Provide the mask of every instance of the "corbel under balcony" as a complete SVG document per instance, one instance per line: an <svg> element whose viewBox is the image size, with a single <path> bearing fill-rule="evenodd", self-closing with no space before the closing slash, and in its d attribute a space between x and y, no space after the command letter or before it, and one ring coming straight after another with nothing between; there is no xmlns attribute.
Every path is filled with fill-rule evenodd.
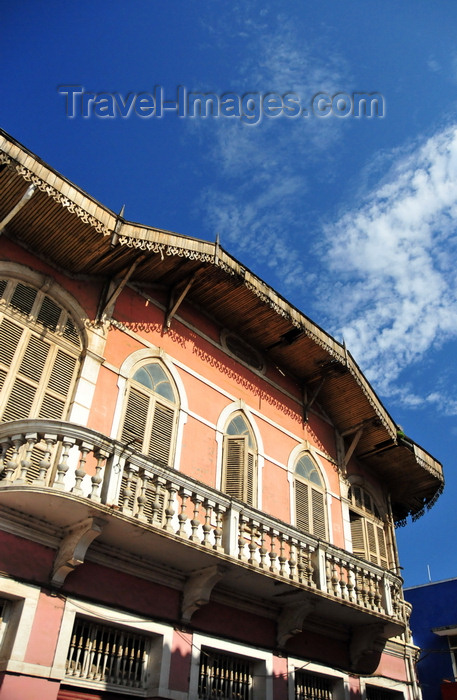
<svg viewBox="0 0 457 700"><path fill-rule="evenodd" d="M282 648L303 631L325 625L351 645L354 668L366 668L362 650L370 646L381 648L388 638L403 633L407 623L407 609L401 596L401 579L394 574L233 499L175 470L159 467L151 459L132 450L126 455L124 445L90 429L60 421L27 419L0 424L0 444L3 448L3 478L0 482L0 520L13 535L21 522L21 536L43 543L47 532L55 532L48 544L57 550L51 576L53 585L62 588L74 569L103 551L114 551L119 561L144 562L149 571L173 572L183 594L180 621L190 625L195 612L219 595L229 600L244 600L261 609L268 609L277 621L277 641ZM160 583L169 585L165 574Z"/></svg>
<svg viewBox="0 0 457 700"><path fill-rule="evenodd" d="M184 586L182 605L182 618L183 622L189 622L194 612L209 602L213 588L222 579L225 569L217 564L195 572L188 578Z"/></svg>
<svg viewBox="0 0 457 700"><path fill-rule="evenodd" d="M101 518L95 517L90 517L70 528L64 537L60 545L55 558L51 579L51 583L58 588L62 586L68 574L73 571L76 567L84 563L86 553L93 540L100 535L107 521Z"/></svg>
<svg viewBox="0 0 457 700"><path fill-rule="evenodd" d="M283 606L277 625L277 642L279 647L284 647L288 639L303 631L305 621L315 609L316 605L314 601L307 599L303 599Z"/></svg>

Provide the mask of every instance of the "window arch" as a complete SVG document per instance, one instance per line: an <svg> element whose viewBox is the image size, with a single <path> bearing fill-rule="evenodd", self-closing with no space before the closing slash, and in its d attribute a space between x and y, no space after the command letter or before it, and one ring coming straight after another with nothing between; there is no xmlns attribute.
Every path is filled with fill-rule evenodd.
<svg viewBox="0 0 457 700"><path fill-rule="evenodd" d="M243 501L253 506L257 506L257 446L252 429L244 415L240 412L232 416L225 429L223 447L223 467L222 490L230 496Z"/></svg>
<svg viewBox="0 0 457 700"><path fill-rule="evenodd" d="M325 488L323 480L317 465L308 453L302 453L295 462L294 471L295 503L295 510L296 526L300 529L322 539L327 539L327 527L325 493Z"/></svg>
<svg viewBox="0 0 457 700"><path fill-rule="evenodd" d="M82 343L78 330L68 312L45 292L18 280L2 278L0 282L0 423L25 418L38 418L61 419L67 415L80 362Z"/></svg>
<svg viewBox="0 0 457 700"><path fill-rule="evenodd" d="M159 361L152 361L137 368L128 381L127 388L125 407L120 433L120 440L149 456L160 466L169 466L172 461L175 441L178 407L177 391L168 374Z"/></svg>
<svg viewBox="0 0 457 700"><path fill-rule="evenodd" d="M371 562L387 568L389 564L385 533L385 526L376 503L369 492L359 485L352 485L349 490L348 495L350 503L350 521L353 553Z"/></svg>

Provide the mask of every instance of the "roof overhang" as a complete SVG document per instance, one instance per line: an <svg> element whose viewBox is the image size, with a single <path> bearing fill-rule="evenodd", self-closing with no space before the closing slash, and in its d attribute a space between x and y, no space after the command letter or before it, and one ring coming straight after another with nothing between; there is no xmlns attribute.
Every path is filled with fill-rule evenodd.
<svg viewBox="0 0 457 700"><path fill-rule="evenodd" d="M416 517L433 504L442 490L444 482L441 464L412 441L403 436L346 348L318 326L228 253L218 244L132 223L103 206L56 172L0 129L0 222L5 221L4 234L70 275L112 280L129 274L131 283L148 290L154 285L164 289L181 288L192 278L186 300L208 313L224 328L235 330L248 342L291 376L311 395L318 389L318 401L339 432L349 439L360 432L354 454L382 479L391 495L395 521L403 521L409 514ZM31 184L35 187L32 196L23 200Z"/></svg>

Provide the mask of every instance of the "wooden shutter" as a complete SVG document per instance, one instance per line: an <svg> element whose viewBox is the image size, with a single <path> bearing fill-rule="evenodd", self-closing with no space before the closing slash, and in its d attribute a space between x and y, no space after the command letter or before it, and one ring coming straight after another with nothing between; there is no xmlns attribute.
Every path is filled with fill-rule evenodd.
<svg viewBox="0 0 457 700"><path fill-rule="evenodd" d="M16 309L27 315L31 313L35 301L37 296L37 291L31 287L27 286L20 282L18 282L15 288L10 301L11 306Z"/></svg>
<svg viewBox="0 0 457 700"><path fill-rule="evenodd" d="M16 420L27 417L30 415L37 388L20 379L16 379L11 390L8 400L5 407L2 419L5 422Z"/></svg>
<svg viewBox="0 0 457 700"><path fill-rule="evenodd" d="M365 524L367 536L367 558L373 563L378 563L377 536L376 530L374 524L368 520L365 520Z"/></svg>
<svg viewBox="0 0 457 700"><path fill-rule="evenodd" d="M362 517L354 513L350 513L350 519L352 542L352 550L355 555L360 556L364 558L366 557L365 546L364 532L363 525L363 521Z"/></svg>
<svg viewBox="0 0 457 700"><path fill-rule="evenodd" d="M243 494L246 445L246 439L242 437L225 436L225 440L224 459L225 463L224 468L224 491L228 495L243 501L244 492Z"/></svg>
<svg viewBox="0 0 457 700"><path fill-rule="evenodd" d="M317 537L322 539L326 539L326 529L325 506L325 498L323 493L311 487L312 515L313 534Z"/></svg>
<svg viewBox="0 0 457 700"><path fill-rule="evenodd" d="M173 409L156 401L149 443L148 454L153 458L155 462L162 466L169 466L174 424L174 417L175 413Z"/></svg>
<svg viewBox="0 0 457 700"><path fill-rule="evenodd" d="M59 419L63 415L69 392L72 384L76 363L76 359L58 348L53 364L51 373L39 412L39 417Z"/></svg>
<svg viewBox="0 0 457 700"><path fill-rule="evenodd" d="M4 318L0 324L0 363L9 368L17 348L19 347L20 341L23 331L21 327L10 321L6 318Z"/></svg>
<svg viewBox="0 0 457 700"><path fill-rule="evenodd" d="M309 488L307 484L300 480L296 479L295 482L295 498L296 520L296 526L305 532L310 533L309 501Z"/></svg>
<svg viewBox="0 0 457 700"><path fill-rule="evenodd" d="M247 503L253 506L256 506L256 479L255 458L254 454L248 450L247 458L246 489L246 494L245 496Z"/></svg>
<svg viewBox="0 0 457 700"><path fill-rule="evenodd" d="M135 388L131 387L129 391L126 410L121 435L121 441L139 450L143 449L148 414L149 402L149 398Z"/></svg>
<svg viewBox="0 0 457 700"><path fill-rule="evenodd" d="M380 565L387 569L388 563L387 550L385 536L384 528L378 525L376 528L378 544L379 557L379 561Z"/></svg>

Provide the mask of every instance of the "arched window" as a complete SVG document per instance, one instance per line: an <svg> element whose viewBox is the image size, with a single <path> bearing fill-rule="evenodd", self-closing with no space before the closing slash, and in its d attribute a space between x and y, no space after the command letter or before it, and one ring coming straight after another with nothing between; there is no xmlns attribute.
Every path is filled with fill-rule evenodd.
<svg viewBox="0 0 457 700"><path fill-rule="evenodd" d="M38 418L61 419L66 417L71 399L75 380L77 375L82 346L78 331L68 312L43 292L16 280L0 279L0 422L6 422L24 418Z"/></svg>
<svg viewBox="0 0 457 700"><path fill-rule="evenodd" d="M350 518L353 553L371 562L387 568L389 563L386 544L384 524L378 509L371 495L361 486L355 485L349 489L348 497L351 503Z"/></svg>
<svg viewBox="0 0 457 700"><path fill-rule="evenodd" d="M176 430L176 422L178 409L177 392L162 364L156 361L143 365L136 369L128 383L126 404L120 434L121 441L151 457L155 463L161 466L170 466L172 459Z"/></svg>
<svg viewBox="0 0 457 700"><path fill-rule="evenodd" d="M225 430L223 450L224 459L222 489L228 495L243 501L253 506L257 506L257 448L252 430L249 424L241 412L231 418Z"/></svg>
<svg viewBox="0 0 457 700"><path fill-rule="evenodd" d="M327 539L327 528L325 512L325 489L322 477L314 461L308 453L305 453L300 456L295 464L294 472L295 494L295 508L296 526L300 529L322 539Z"/></svg>

